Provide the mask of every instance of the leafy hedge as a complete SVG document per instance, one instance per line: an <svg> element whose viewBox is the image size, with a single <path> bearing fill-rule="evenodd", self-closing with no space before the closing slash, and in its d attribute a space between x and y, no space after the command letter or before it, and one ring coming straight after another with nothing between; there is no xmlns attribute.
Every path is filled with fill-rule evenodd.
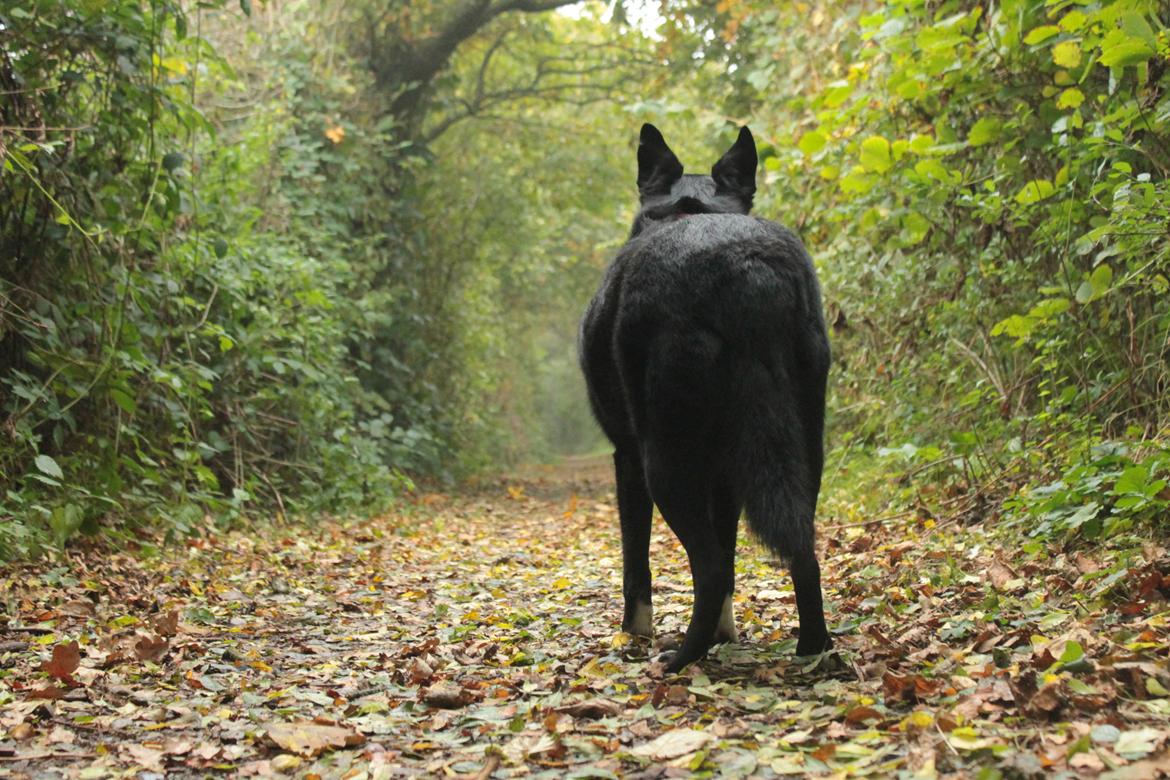
<svg viewBox="0 0 1170 780"><path fill-rule="evenodd" d="M325 186L343 170L370 172L362 156L376 156L387 178L377 183L380 211L401 150L388 149L390 134L353 128L344 154L326 131L342 128L340 103L353 86L335 77L313 83L319 65L304 48L295 15L271 45L284 48L279 64L265 79L243 77L219 57L202 29L239 23L212 10L188 12L181 3L93 3L41 0L0 14L4 32L0 150L5 170L0 183L0 348L3 424L0 440L0 558L26 554L100 526L129 533L140 520L160 520L176 534L202 526L209 511L222 523L253 507L290 512L351 507L383 499L401 482L386 466L410 467L424 457L419 431L396 418L411 400L373 391L361 383L363 329L386 318L370 291L370 255L389 256L392 250L352 228L367 188L347 202ZM253 102L251 114L217 106Z"/></svg>

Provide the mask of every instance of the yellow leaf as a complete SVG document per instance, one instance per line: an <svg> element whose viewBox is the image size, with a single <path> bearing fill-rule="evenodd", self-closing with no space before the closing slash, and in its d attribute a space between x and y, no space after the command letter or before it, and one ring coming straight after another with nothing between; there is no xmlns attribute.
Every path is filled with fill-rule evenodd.
<svg viewBox="0 0 1170 780"><path fill-rule="evenodd" d="M901 723L903 730L907 731L912 730L923 730L931 727L934 723L934 717L932 713L924 710L917 710L903 719Z"/></svg>
<svg viewBox="0 0 1170 780"><path fill-rule="evenodd" d="M345 131L343 127L339 126L334 126L326 129L324 132L325 135L332 143L337 144L341 143L345 136Z"/></svg>
<svg viewBox="0 0 1170 780"><path fill-rule="evenodd" d="M160 62L161 66L169 71L180 74L186 74L188 70L188 64L183 60L173 57L162 58Z"/></svg>
<svg viewBox="0 0 1170 780"><path fill-rule="evenodd" d="M1071 87L1066 89L1062 92L1057 100L1057 107L1062 109L1067 108L1077 108L1083 103L1085 98L1083 93L1077 87Z"/></svg>
<svg viewBox="0 0 1170 780"><path fill-rule="evenodd" d="M1077 41L1065 41L1055 45L1052 50L1053 61L1059 66L1065 68L1074 68L1081 62L1082 52L1080 45Z"/></svg>

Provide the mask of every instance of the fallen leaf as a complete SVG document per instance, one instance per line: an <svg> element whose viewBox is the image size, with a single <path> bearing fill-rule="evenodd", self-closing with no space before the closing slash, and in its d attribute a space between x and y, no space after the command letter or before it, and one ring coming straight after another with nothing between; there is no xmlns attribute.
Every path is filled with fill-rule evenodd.
<svg viewBox="0 0 1170 780"><path fill-rule="evenodd" d="M428 706L437 708L452 709L465 706L471 699L466 690L457 684L445 682L434 685L422 693L422 701Z"/></svg>
<svg viewBox="0 0 1170 780"><path fill-rule="evenodd" d="M13 727L8 734L9 738L18 741L25 741L35 735L36 731L30 723L22 722Z"/></svg>
<svg viewBox="0 0 1170 780"><path fill-rule="evenodd" d="M56 700L63 699L68 692L68 689L53 685L49 685L42 687L28 690L25 698L30 699Z"/></svg>
<svg viewBox="0 0 1170 780"><path fill-rule="evenodd" d="M172 637L177 634L179 621L179 610L173 609L166 614L156 617L152 623L152 627L157 634L162 637Z"/></svg>
<svg viewBox="0 0 1170 780"><path fill-rule="evenodd" d="M269 725L266 730L267 737L280 748L307 758L313 758L327 750L362 745L365 741L364 735L344 727L323 725L309 721L297 721L290 723L279 723Z"/></svg>
<svg viewBox="0 0 1170 780"><path fill-rule="evenodd" d="M151 661L156 659L168 648L168 641L164 638L143 635L137 640L134 646L134 652L139 661Z"/></svg>
<svg viewBox="0 0 1170 780"><path fill-rule="evenodd" d="M617 716L623 708L618 704L607 699L595 698L565 705L559 708L559 711L570 715L576 718L595 719Z"/></svg>
<svg viewBox="0 0 1170 780"><path fill-rule="evenodd" d="M881 713L871 707L865 706L858 706L849 710L845 715L846 722L852 725L860 724L870 720L878 720L883 717Z"/></svg>
<svg viewBox="0 0 1170 780"><path fill-rule="evenodd" d="M41 669L54 678L70 684L76 684L72 677L73 672L77 670L80 663L79 645L75 640L54 645L51 659L42 664Z"/></svg>
<svg viewBox="0 0 1170 780"><path fill-rule="evenodd" d="M680 757L697 751L713 740L714 736L707 732L691 729L674 729L663 734L650 742L636 747L631 750L632 754L656 760L663 761Z"/></svg>
<svg viewBox="0 0 1170 780"><path fill-rule="evenodd" d="M162 750L145 745L137 744L124 744L119 747L120 752L129 756L135 764L149 770L162 772L165 755Z"/></svg>

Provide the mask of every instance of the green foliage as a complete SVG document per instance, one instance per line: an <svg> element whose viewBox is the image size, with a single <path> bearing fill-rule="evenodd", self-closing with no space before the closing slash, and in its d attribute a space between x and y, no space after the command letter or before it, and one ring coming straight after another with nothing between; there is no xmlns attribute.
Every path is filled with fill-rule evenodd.
<svg viewBox="0 0 1170 780"><path fill-rule="evenodd" d="M1170 501L1166 477L1170 472L1170 451L1160 450L1143 456L1134 454L1128 445L1118 442L1103 442L1092 446L1084 456L1077 457L1057 480L1025 490L1004 502L1012 521L1025 527L1032 536L1043 536L1077 534L1086 539L1113 537L1132 530L1136 523L1163 523Z"/></svg>
<svg viewBox="0 0 1170 780"><path fill-rule="evenodd" d="M102 6L67 2L41 2L2 19L10 41L5 86L16 95L4 115L5 176L0 183L0 203L4 203L0 337L5 435L0 454L5 495L0 504L0 557L31 553L47 544L62 545L77 533L155 517L180 535L203 526L210 511L222 522L249 511L341 510L385 497L396 483L386 464L408 465L408 458L386 459L384 451L409 445L404 434L379 428L350 352L355 323L373 309L361 295L360 272L348 258L348 222L328 222L337 193L308 191L329 166L344 164L319 129L300 126L308 97L292 82L311 78L311 63L291 51L274 77L293 89L261 102L261 110L241 122L206 108L229 93L260 92L264 85L246 84L197 31L218 21L213 11L199 11L193 20L178 4ZM390 165L383 137L361 138L354 154L377 153Z"/></svg>

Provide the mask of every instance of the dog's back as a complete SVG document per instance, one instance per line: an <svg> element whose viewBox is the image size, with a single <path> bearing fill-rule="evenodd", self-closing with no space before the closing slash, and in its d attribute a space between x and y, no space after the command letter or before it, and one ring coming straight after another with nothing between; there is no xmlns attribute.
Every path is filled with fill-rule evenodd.
<svg viewBox="0 0 1170 780"><path fill-rule="evenodd" d="M681 177L681 167L654 178L660 167L678 165L671 152L664 164L639 151L643 205L631 237L612 264L582 323L581 356L595 414L614 445L623 528L626 557L627 628L642 628L630 599L644 599L649 611L649 575L641 561L641 516L649 504L640 493L646 490L689 552L696 586L695 615L675 665L695 660L714 639L734 638L730 600L736 520L745 508L752 530L770 548L791 562L810 627L801 632L801 649L818 653L828 643L820 610L819 569L814 603L799 577L816 563L813 551L813 517L821 477L824 398L829 356L815 271L799 240L781 226L746 215L754 188L755 144L750 148L750 190L739 159L730 167L739 177L720 182L718 164L713 177ZM745 154L743 136L731 153ZM648 138L653 146L662 139L655 129ZM627 544L627 531L634 532L635 544Z"/></svg>

